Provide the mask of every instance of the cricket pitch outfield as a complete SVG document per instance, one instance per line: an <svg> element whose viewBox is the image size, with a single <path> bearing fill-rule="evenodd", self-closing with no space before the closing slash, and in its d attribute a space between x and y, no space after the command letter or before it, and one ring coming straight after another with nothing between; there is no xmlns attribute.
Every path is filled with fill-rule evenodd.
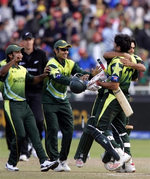
<svg viewBox="0 0 150 179"><path fill-rule="evenodd" d="M90 152L90 157L87 161L83 168L77 168L75 165L75 161L73 158L77 145L79 141L78 139L74 139L72 143L69 156L68 163L71 168L71 172L55 172L51 170L47 172L40 172L40 166L37 158L31 157L28 162L19 162L17 166L20 170L19 172L11 172L6 170L5 167L9 153L9 152L6 145L5 139L0 139L0 179L55 179L149 179L150 177L150 140L135 140L131 141L133 153L133 160L135 164L136 168L136 172L134 173L122 173L110 172L105 169L103 163L102 163L100 158L100 154L103 153L103 149L96 143L94 143L92 148ZM60 140L59 143L60 145Z"/></svg>

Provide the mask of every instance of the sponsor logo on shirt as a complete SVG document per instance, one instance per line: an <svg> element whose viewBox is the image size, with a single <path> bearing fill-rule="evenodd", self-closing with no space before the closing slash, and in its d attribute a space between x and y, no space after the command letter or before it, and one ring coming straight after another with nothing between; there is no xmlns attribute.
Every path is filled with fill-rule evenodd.
<svg viewBox="0 0 150 179"><path fill-rule="evenodd" d="M35 64L39 63L38 59L37 61L34 61L34 65Z"/></svg>
<svg viewBox="0 0 150 179"><path fill-rule="evenodd" d="M37 72L39 70L36 68L28 68L26 69L30 72Z"/></svg>

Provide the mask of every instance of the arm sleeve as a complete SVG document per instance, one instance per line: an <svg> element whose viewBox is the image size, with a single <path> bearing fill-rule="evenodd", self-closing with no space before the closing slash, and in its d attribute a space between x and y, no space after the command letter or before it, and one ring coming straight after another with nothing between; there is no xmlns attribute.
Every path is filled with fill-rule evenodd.
<svg viewBox="0 0 150 179"><path fill-rule="evenodd" d="M68 85L69 85L72 77L65 76L61 74L60 73L56 66L52 64L50 64L51 70L51 75L50 75L53 80L61 84ZM84 75L85 74L90 74L88 75L92 76L89 72L82 70L77 64L76 62L72 70L71 75L75 75L76 73L80 73Z"/></svg>
<svg viewBox="0 0 150 179"><path fill-rule="evenodd" d="M53 64L48 65L50 66L51 70L49 77L51 79L52 79L58 83L65 85L69 85L71 80L71 77L69 77L62 75L57 67L58 66L56 66Z"/></svg>
<svg viewBox="0 0 150 179"><path fill-rule="evenodd" d="M72 77L63 76L65 75L59 75L61 76L57 78L57 77L54 79L55 81L61 84L69 86L68 85L70 84L71 78Z"/></svg>
<svg viewBox="0 0 150 179"><path fill-rule="evenodd" d="M111 73L110 71L111 74L110 75L114 78L110 79L115 82L119 82L120 78L120 77L122 74L123 65L121 63L120 64L118 60L113 60L110 66Z"/></svg>

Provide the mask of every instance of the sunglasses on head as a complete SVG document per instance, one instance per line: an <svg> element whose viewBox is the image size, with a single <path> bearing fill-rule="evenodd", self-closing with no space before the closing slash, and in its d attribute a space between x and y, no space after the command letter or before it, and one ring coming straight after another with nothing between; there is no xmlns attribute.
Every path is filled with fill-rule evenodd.
<svg viewBox="0 0 150 179"><path fill-rule="evenodd" d="M69 49L67 48L60 48L61 51L69 51Z"/></svg>

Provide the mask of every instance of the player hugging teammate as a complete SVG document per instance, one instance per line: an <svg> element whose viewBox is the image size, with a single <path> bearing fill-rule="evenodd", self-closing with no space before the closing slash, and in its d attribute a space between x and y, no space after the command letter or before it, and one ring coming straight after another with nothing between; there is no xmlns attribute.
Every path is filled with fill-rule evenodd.
<svg viewBox="0 0 150 179"><path fill-rule="evenodd" d="M102 160L106 169L110 171L125 172L135 172L135 166L132 161L132 156L130 150L130 145L129 134L126 128L126 123L127 125L129 120L126 116L124 112L114 94L113 91L118 89L120 87L127 99L129 100L129 94L128 90L131 82L133 78L136 79L137 77L137 70L145 71L145 68L141 59L140 61L134 54L129 55L132 46L135 41L128 36L129 35L121 34L115 36L114 42L114 46L115 52L108 54L108 66L106 72L109 77L109 81L107 80L104 81L100 80L96 81L95 86L101 86L102 88L98 90L98 94L92 109L91 116L88 120L87 124L82 135L75 155L76 163L77 167L83 167L83 164L86 162L87 156L94 140L95 139L106 151L103 156ZM117 157L116 152L118 155Z"/></svg>

